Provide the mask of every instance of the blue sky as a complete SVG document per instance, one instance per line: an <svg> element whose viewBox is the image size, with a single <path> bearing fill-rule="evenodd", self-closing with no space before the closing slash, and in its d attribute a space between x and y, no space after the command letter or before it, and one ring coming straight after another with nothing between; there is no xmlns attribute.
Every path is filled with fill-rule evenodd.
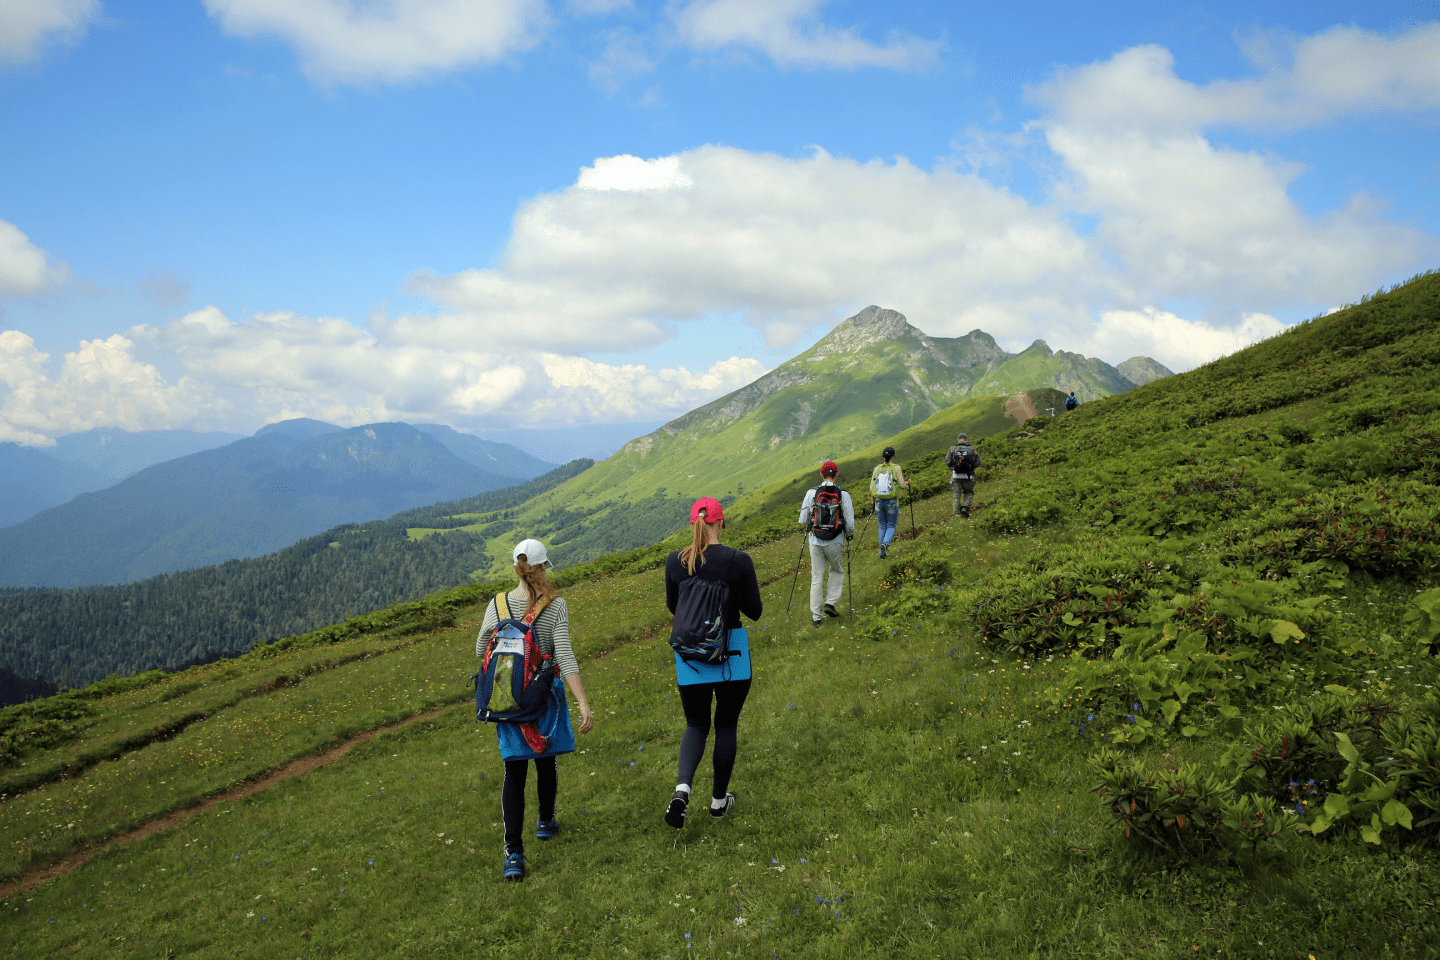
<svg viewBox="0 0 1440 960"><path fill-rule="evenodd" d="M957 336L979 327L1013 350L1036 338L1115 363L1141 353L1181 370L1440 263L1440 4L1346 4L889 4L810 0L196 0L156 6L123 0L0 0L0 439L35 444L90 427L250 430L284 416L312 416L344 424L399 419L477 429L664 420L751 381L869 302L895 308L931 335Z"/></svg>

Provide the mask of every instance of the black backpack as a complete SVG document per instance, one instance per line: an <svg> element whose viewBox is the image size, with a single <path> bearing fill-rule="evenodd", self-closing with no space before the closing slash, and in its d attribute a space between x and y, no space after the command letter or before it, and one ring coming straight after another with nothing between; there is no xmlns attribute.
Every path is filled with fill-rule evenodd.
<svg viewBox="0 0 1440 960"><path fill-rule="evenodd" d="M679 584L676 610L669 642L676 654L684 661L720 665L741 652L730 650L728 643L729 627L724 620L729 603L730 589L726 580L714 580L694 575Z"/></svg>
<svg viewBox="0 0 1440 960"><path fill-rule="evenodd" d="M949 451L946 461L948 467L956 474L973 475L974 471L981 465L980 455L972 446L962 454L959 443Z"/></svg>
<svg viewBox="0 0 1440 960"><path fill-rule="evenodd" d="M1078 400L1072 396L1066 398L1064 406L1067 411L1075 409L1078 405Z"/></svg>
<svg viewBox="0 0 1440 960"><path fill-rule="evenodd" d="M825 484L815 488L810 520L810 531L818 540L831 541L844 532L844 522L841 492L838 486Z"/></svg>

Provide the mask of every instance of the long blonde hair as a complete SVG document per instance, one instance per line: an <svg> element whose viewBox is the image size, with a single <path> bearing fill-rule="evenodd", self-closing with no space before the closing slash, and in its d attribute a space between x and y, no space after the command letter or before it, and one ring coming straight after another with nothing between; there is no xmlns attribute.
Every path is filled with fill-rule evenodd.
<svg viewBox="0 0 1440 960"><path fill-rule="evenodd" d="M704 563L704 552L709 543L708 531L711 524L708 520L706 508L701 507L698 512L698 517L692 525L693 535L691 544L680 551L680 560L685 566L688 574L694 575L697 566ZM724 530L724 522L723 517L714 522L719 524L720 529Z"/></svg>
<svg viewBox="0 0 1440 960"><path fill-rule="evenodd" d="M547 601L553 601L558 595L558 591L548 581L545 564L531 565L525 554L520 554L515 563L515 569L520 579L520 585L526 589L529 599L526 611L527 615L534 609L542 597Z"/></svg>

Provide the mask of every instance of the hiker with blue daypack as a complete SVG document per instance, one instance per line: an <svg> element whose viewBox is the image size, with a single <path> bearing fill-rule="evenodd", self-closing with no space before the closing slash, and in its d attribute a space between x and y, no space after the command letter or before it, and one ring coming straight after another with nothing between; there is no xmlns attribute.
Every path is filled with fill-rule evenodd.
<svg viewBox="0 0 1440 960"><path fill-rule="evenodd" d="M747 632L741 625L740 614L757 621L763 613L763 604L752 558L744 552L718 542L724 526L723 506L714 498L702 497L691 508L692 544L668 555L665 568L666 603L675 619L671 635L679 694L687 724L680 743L676 789L664 815L665 823L677 829L683 828L696 772L702 759L713 718L715 734L712 795L709 811L712 818L721 819L735 804L735 794L728 790L738 748L738 719L751 685L752 669Z"/></svg>
<svg viewBox="0 0 1440 960"><path fill-rule="evenodd" d="M876 516L878 526L879 554L881 559L887 558L888 547L893 541L899 517L899 495L901 488L908 487L910 483L904 476L900 465L892 462L895 455L895 449L888 445L882 453L883 463L874 467L870 484L872 513Z"/></svg>
<svg viewBox="0 0 1440 960"><path fill-rule="evenodd" d="M535 837L546 841L560 831L555 811L558 782L556 756L576 750L564 689L567 685L581 713L580 733L588 733L595 719L585 693L570 642L567 605L546 578L547 550L539 540L527 539L515 546L512 556L520 584L511 591L497 595L486 610L475 650L481 659L481 672L477 681L477 716L495 723L505 770L502 799L506 854L501 878L519 882L526 874L523 837L525 826L525 788L530 760L536 764L539 815ZM540 700L532 709L529 693ZM528 719L505 720L506 716Z"/></svg>
<svg viewBox="0 0 1440 960"><path fill-rule="evenodd" d="M812 568L810 603L813 627L820 628L824 616L839 617L836 605L843 594L844 586L843 558L845 543L855 535L854 510L850 495L836 484L839 466L833 461L826 460L821 467L822 484L807 491L799 513L799 523L807 532Z"/></svg>
<svg viewBox="0 0 1440 960"><path fill-rule="evenodd" d="M954 515L969 518L974 497L974 474L981 464L979 453L969 441L966 432L957 433L956 444L947 452L946 463L951 471L951 483Z"/></svg>
<svg viewBox="0 0 1440 960"><path fill-rule="evenodd" d="M1078 402L1073 391L1072 390L1064 402L1064 409L1067 411L1074 411L1078 406Z"/></svg>

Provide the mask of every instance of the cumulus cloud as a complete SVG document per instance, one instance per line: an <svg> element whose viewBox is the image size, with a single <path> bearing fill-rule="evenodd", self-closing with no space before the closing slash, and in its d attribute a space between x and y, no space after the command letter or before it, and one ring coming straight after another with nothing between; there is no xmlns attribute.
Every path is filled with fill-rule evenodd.
<svg viewBox="0 0 1440 960"><path fill-rule="evenodd" d="M1174 371L1183 371L1235 352L1280 332L1285 327L1275 317L1261 313L1245 313L1234 326L1218 327L1202 321L1190 320L1152 306L1139 310L1102 310L1088 337L1071 349L1119 362L1132 356L1149 356Z"/></svg>
<svg viewBox="0 0 1440 960"><path fill-rule="evenodd" d="M1297 43L1293 69L1252 80L1195 85L1176 77L1170 52L1154 45L1125 50L1105 62L1060 71L1053 80L1029 91L1049 112L1036 123L1066 170L1058 198L1064 206L1099 217L1095 245L1124 265L1124 297L1133 303L1180 297L1202 299L1222 309L1276 309L1300 300L1332 302L1399 270L1415 266L1440 249L1433 238L1385 219L1383 205L1363 195L1321 216L1306 215L1287 192L1304 167L1256 152L1231 149L1207 139L1205 128L1234 123L1288 125L1329 118L1351 109L1426 109L1440 104L1440 59L1432 55L1430 67L1390 66L1364 82L1321 81L1313 62L1317 49L1339 56L1338 46L1366 53L1365 62L1414 55L1416 44L1440 41L1435 29L1420 28L1392 41L1352 30L1334 31Z"/></svg>
<svg viewBox="0 0 1440 960"><path fill-rule="evenodd" d="M740 47L762 53L781 67L850 69L872 67L903 71L922 71L936 62L941 43L892 30L883 45L861 38L855 28L837 29L820 21L819 12L825 0L695 0L674 11L672 17L679 41L700 51L716 51Z"/></svg>
<svg viewBox="0 0 1440 960"><path fill-rule="evenodd" d="M88 25L99 15L101 7L99 0L3 0L0 4L0 62L25 63L36 59L47 45L74 41L83 36Z"/></svg>
<svg viewBox="0 0 1440 960"><path fill-rule="evenodd" d="M1078 326L1089 322L1090 289L1107 270L1054 209L1037 207L976 177L941 167L928 173L905 161L860 163L821 152L795 159L711 146L645 161L631 156L602 159L581 171L573 187L528 201L516 214L510 243L496 266L447 276L416 274L407 286L443 307L441 313L400 316L386 327L396 341L429 343L486 342L514 347L537 341L574 355L596 349L633 349L669 337L673 324L715 312L739 313L781 346L839 309L875 302L902 307L938 333L1016 326L1038 315L1063 317Z"/></svg>
<svg viewBox="0 0 1440 960"><path fill-rule="evenodd" d="M1099 131L1145 130L1157 134L1179 134L1219 125L1228 125L1285 129L1325 122L1355 112L1431 110L1440 104L1440 26L1429 22L1389 38L1354 27L1337 27L1309 37L1259 36L1245 44L1250 58L1262 72L1257 77L1195 84L1175 76L1173 55L1165 47L1147 45L1130 48L1101 63L1059 70L1051 80L1030 90L1031 95L1063 121Z"/></svg>
<svg viewBox="0 0 1440 960"><path fill-rule="evenodd" d="M28 296L46 292L66 280L70 274L64 263L53 262L45 251L34 245L24 233L8 222L0 220L0 296Z"/></svg>
<svg viewBox="0 0 1440 960"><path fill-rule="evenodd" d="M30 444L47 444L56 436L98 427L118 427L129 430L172 428L193 423L213 402L195 382L183 376L177 383L167 383L155 367L134 357L132 341L118 334L103 340L82 341L76 351L66 354L57 374L51 375L48 355L38 351L32 338L14 330L0 332L0 381L6 389L0 404L0 439Z"/></svg>
<svg viewBox="0 0 1440 960"><path fill-rule="evenodd" d="M642 365L610 365L542 348L510 352L478 341L440 345L408 343L386 337L382 314L373 314L368 330L337 318L308 318L285 312L257 315L236 323L212 305L161 325L135 327L131 336L178 362L188 383L205 383L212 409L226 411L231 425L243 428L286 417L305 416L346 424L394 420L447 422L457 426L552 425L674 416L746 384L766 372L754 359L733 357L697 375L684 368L652 370Z"/></svg>
<svg viewBox="0 0 1440 960"><path fill-rule="evenodd" d="M306 73L320 82L347 83L404 81L443 71L493 63L513 53L528 50L537 44L550 16L543 0L390 0L384 4L358 0L204 0L208 12L227 32L246 37L274 36L295 47Z"/></svg>

